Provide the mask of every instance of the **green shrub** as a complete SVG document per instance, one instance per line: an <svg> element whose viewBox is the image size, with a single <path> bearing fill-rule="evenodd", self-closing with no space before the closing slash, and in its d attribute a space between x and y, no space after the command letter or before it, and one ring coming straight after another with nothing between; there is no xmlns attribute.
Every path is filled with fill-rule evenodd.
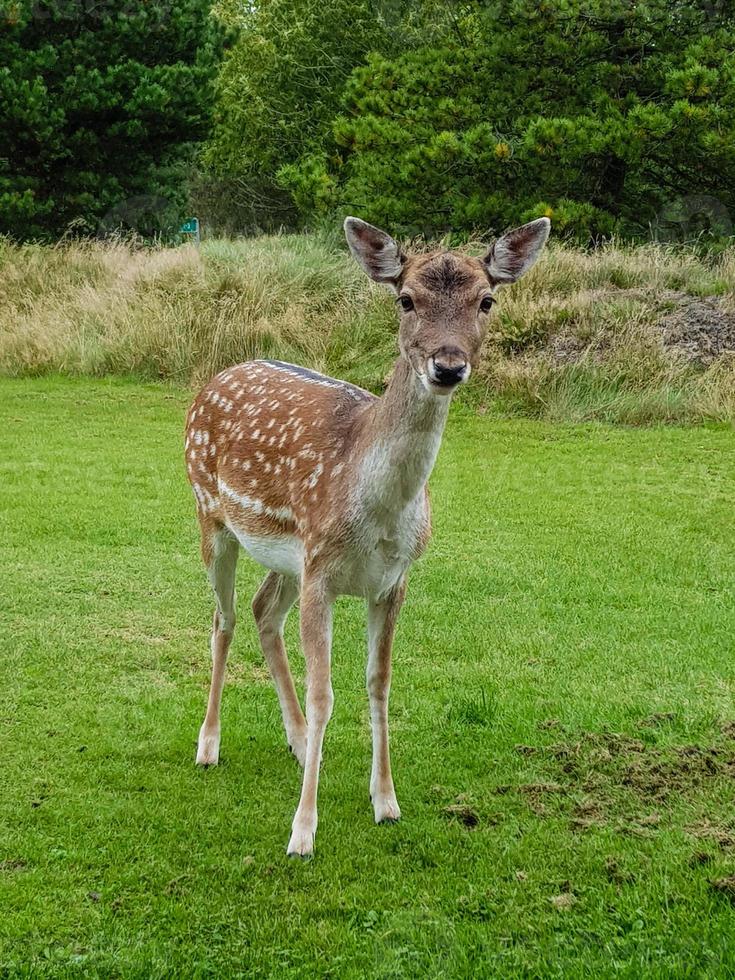
<svg viewBox="0 0 735 980"><path fill-rule="evenodd" d="M390 26L382 16L391 4L364 0L344 0L326 7L311 0L268 0L241 16L241 38L231 54L221 79L217 130L207 158L214 172L238 180L243 199L266 224L283 220L312 225L325 215L353 213L407 235L469 234L475 229L500 229L543 214L551 216L557 233L587 242L618 235L679 241L730 236L735 205L735 17L731 6L714 8L700 0L574 0L396 4ZM336 27L337 22L351 24L348 33Z"/></svg>

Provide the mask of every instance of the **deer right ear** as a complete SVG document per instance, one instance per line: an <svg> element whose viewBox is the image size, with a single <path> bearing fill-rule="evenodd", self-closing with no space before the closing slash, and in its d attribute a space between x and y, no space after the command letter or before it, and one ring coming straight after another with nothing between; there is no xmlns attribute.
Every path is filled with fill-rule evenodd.
<svg viewBox="0 0 735 980"><path fill-rule="evenodd" d="M495 285L502 285L515 282L533 266L547 241L551 226L548 217L542 217L504 234L495 243L483 260L490 281Z"/></svg>
<svg viewBox="0 0 735 980"><path fill-rule="evenodd" d="M388 234L356 217L346 217L344 224L345 235L352 255L370 278L377 282L396 288L406 257L399 245Z"/></svg>

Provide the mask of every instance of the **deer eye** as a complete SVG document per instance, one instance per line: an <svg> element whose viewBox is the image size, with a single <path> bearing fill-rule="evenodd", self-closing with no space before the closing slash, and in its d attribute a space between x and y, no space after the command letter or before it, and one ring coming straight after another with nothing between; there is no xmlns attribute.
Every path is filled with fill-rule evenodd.
<svg viewBox="0 0 735 980"><path fill-rule="evenodd" d="M414 309L414 304L411 298L406 295L401 295L398 300L402 308L406 313Z"/></svg>
<svg viewBox="0 0 735 980"><path fill-rule="evenodd" d="M481 301L480 306L480 310L485 313L489 312L495 301L493 297L487 294Z"/></svg>

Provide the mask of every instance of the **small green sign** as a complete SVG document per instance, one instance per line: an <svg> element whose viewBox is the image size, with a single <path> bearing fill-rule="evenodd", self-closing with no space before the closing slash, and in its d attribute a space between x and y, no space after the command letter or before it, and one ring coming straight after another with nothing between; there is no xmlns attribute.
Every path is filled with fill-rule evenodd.
<svg viewBox="0 0 735 980"><path fill-rule="evenodd" d="M182 233L193 234L198 234L199 230L199 222L197 217L186 220L182 225L180 230Z"/></svg>

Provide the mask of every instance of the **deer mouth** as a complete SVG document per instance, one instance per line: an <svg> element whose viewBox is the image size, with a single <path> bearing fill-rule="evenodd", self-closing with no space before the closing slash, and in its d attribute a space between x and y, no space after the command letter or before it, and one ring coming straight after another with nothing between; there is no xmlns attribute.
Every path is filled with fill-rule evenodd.
<svg viewBox="0 0 735 980"><path fill-rule="evenodd" d="M432 355L426 362L426 371L422 378L428 390L441 394L449 394L469 378L471 371L470 363L465 358L454 358L448 363Z"/></svg>

